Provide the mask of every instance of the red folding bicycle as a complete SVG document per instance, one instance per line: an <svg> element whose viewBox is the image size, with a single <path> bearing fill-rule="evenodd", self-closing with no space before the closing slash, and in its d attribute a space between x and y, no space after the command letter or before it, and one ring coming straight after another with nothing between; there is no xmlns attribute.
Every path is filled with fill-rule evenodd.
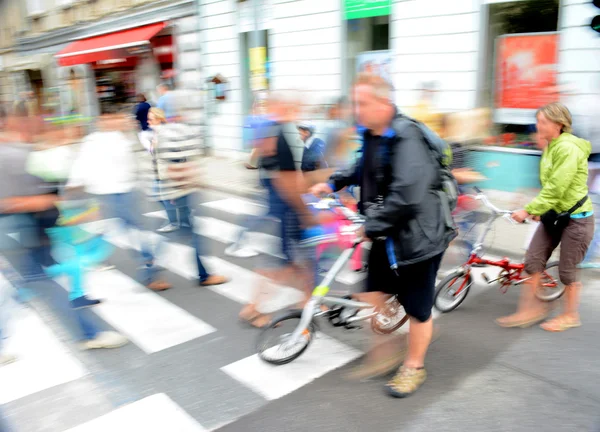
<svg viewBox="0 0 600 432"><path fill-rule="evenodd" d="M503 217L514 224L518 223L511 218L512 211L502 210L492 205L480 189L474 188L478 195L468 195L474 199L480 201L490 210L490 217L475 244L466 263L449 273L436 287L434 302L436 309L444 313L452 311L462 304L468 294L473 283L473 278L471 272L474 265L501 267L499 275L494 279L490 279L484 272L481 276L489 285L498 282L500 290L505 293L510 286L519 285L529 280L530 276L524 275L524 263L511 262L509 258L504 258L498 261L483 258L484 249L483 244L497 217ZM558 262L549 262L542 274L541 283L536 293L538 299L548 302L557 299L564 293L565 287L561 284L557 274L558 268Z"/></svg>

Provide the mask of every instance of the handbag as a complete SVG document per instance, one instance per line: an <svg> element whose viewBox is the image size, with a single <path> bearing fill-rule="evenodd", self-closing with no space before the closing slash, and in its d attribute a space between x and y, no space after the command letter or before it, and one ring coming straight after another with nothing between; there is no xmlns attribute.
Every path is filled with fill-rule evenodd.
<svg viewBox="0 0 600 432"><path fill-rule="evenodd" d="M559 213L554 210L550 210L543 214L540 219L546 230L550 235L556 238L560 238L564 229L566 228L570 221L571 215L583 205L589 197L586 195L575 204L572 208L567 211Z"/></svg>

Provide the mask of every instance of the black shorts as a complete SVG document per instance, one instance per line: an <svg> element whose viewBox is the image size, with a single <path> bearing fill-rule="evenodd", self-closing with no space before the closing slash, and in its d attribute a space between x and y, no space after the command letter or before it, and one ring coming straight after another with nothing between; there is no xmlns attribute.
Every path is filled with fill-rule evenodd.
<svg viewBox="0 0 600 432"><path fill-rule="evenodd" d="M385 241L374 241L369 255L368 264L367 291L374 292L380 291L389 294L396 295L408 315L422 322L426 321L430 318L433 306L436 277L444 253L421 262L405 266L397 267L398 275L391 269L385 246Z"/></svg>

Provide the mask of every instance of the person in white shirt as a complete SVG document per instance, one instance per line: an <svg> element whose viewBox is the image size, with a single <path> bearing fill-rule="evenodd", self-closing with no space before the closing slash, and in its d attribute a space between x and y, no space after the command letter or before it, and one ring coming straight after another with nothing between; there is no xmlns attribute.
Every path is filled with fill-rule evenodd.
<svg viewBox="0 0 600 432"><path fill-rule="evenodd" d="M81 145L80 151L73 165L67 188L84 188L86 192L97 196L102 204L102 216L120 218L130 232L141 232L134 192L136 181L136 164L133 151L133 144L122 131L131 129L126 114L121 113L115 114L103 114L98 120L98 131L86 136ZM167 282L157 279L154 263L155 257L148 242L141 240L141 252L142 258L140 280L150 289L156 291L162 291L172 287Z"/></svg>

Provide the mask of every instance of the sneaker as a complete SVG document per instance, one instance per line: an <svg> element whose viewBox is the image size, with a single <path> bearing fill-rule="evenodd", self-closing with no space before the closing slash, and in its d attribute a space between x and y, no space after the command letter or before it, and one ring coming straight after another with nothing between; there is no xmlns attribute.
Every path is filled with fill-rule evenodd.
<svg viewBox="0 0 600 432"><path fill-rule="evenodd" d="M331 229L326 229L321 226L314 226L306 229L301 233L299 244L300 247L313 247L322 244L336 242L337 240L337 236L335 232Z"/></svg>
<svg viewBox="0 0 600 432"><path fill-rule="evenodd" d="M106 331L104 332L99 332L94 339L87 340L81 344L82 349L88 350L91 349L110 349L122 347L128 343L128 340L122 335L116 332L110 331Z"/></svg>
<svg viewBox="0 0 600 432"><path fill-rule="evenodd" d="M82 296L70 301L71 308L75 310L87 308L95 306L101 303L101 300L95 299L90 299L85 296Z"/></svg>
<svg viewBox="0 0 600 432"><path fill-rule="evenodd" d="M157 228L157 232L164 233L168 233L173 232L179 229L179 227L178 226L174 224L169 223L158 229Z"/></svg>
<svg viewBox="0 0 600 432"><path fill-rule="evenodd" d="M229 281L229 279L223 276L214 275L210 275L206 280L198 282L200 286L211 286L223 284Z"/></svg>
<svg viewBox="0 0 600 432"><path fill-rule="evenodd" d="M402 365L394 378L386 384L386 389L389 395L396 398L402 398L407 397L414 393L425 381L427 377L426 369L422 368L417 369L415 368L408 368Z"/></svg>
<svg viewBox="0 0 600 432"><path fill-rule="evenodd" d="M167 290L173 287L172 286L172 285L165 281L159 280L155 280L146 287L153 291L158 291L158 292Z"/></svg>
<svg viewBox="0 0 600 432"><path fill-rule="evenodd" d="M11 354L5 354L0 354L0 366L8 365L17 361L17 357Z"/></svg>

